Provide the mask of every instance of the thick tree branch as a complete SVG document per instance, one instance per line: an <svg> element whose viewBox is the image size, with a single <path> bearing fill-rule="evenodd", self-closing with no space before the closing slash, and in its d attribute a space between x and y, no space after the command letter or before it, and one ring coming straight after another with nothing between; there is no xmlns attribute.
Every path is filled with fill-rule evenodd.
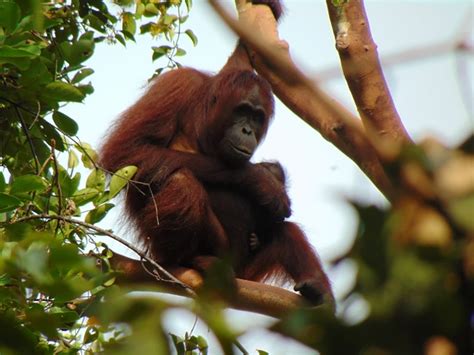
<svg viewBox="0 0 474 355"><path fill-rule="evenodd" d="M363 0L352 0L346 1L336 7L331 0L326 0L327 5L336 42L336 47L340 57L343 72L365 127L374 130L380 138L389 138L390 143L402 142L409 142L410 139L397 112L383 74L377 51L377 47L372 38L368 20L364 7Z"/></svg>
<svg viewBox="0 0 474 355"><path fill-rule="evenodd" d="M171 268L165 269L149 258L132 244L108 231L96 226L79 220L64 216L42 214L44 215L31 215L17 219L11 223L18 223L31 220L56 220L80 226L97 232L119 242L140 256L141 260L132 259L119 254L114 254L110 260L111 266L115 269L123 272L117 279L117 284L140 284L146 288L146 284L152 285L155 290L157 285L162 287L164 291L173 294L190 297L195 297L196 293L203 284L203 278L196 270L184 268ZM277 287L247 280L237 279L236 283L237 293L229 306L236 309L254 312L275 317L279 317L299 307L307 305L303 297L293 292Z"/></svg>
<svg viewBox="0 0 474 355"><path fill-rule="evenodd" d="M238 4L240 22L231 17L216 0L209 0L216 11L231 29L251 48L250 53L255 69L270 82L276 95L297 115L301 118L355 162L389 200L392 193L392 188L376 152L366 134L360 120L321 90L318 86L297 69L290 56L287 44L279 39L277 29L277 24L269 8L264 5Z"/></svg>
<svg viewBox="0 0 474 355"><path fill-rule="evenodd" d="M277 287L261 283L240 279L236 279L237 292L236 296L230 305L230 307L241 310L249 311L275 317L279 317L299 307L305 306L305 301L299 294ZM115 269L124 271L122 276L118 278L117 283L131 283L143 285L150 284L155 288L162 285L164 291L173 294L185 296L190 296L183 292L183 288L174 286L168 283L160 283L148 272L144 268L141 262L115 253L110 260L112 265ZM198 291L203 283L203 279L201 275L193 269L181 268L168 269L178 280L190 286L193 290Z"/></svg>

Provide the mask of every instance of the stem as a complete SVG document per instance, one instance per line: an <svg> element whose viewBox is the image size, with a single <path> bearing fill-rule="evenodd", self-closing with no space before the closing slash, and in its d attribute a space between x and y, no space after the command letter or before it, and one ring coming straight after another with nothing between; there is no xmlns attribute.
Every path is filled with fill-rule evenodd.
<svg viewBox="0 0 474 355"><path fill-rule="evenodd" d="M133 251L142 259L149 263L158 270L162 274L168 278L168 280L160 279L160 281L169 282L176 284L183 288L189 295L194 297L195 293L189 286L185 284L180 281L156 262L145 255L137 248L132 244L120 237L116 235L109 231L91 224L75 219L68 217L44 214L40 214L38 215L33 215L20 218L14 221L13 223L17 223L26 221L31 220L40 219L57 220L73 224L79 225L88 229L94 230L102 235L108 236L112 239L117 241ZM157 277L157 276L154 272L154 276Z"/></svg>

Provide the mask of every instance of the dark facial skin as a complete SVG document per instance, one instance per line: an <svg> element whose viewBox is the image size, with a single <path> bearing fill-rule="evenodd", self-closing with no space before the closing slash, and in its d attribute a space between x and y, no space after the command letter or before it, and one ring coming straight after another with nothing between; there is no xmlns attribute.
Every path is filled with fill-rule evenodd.
<svg viewBox="0 0 474 355"><path fill-rule="evenodd" d="M231 164L242 164L246 162L251 158L261 139L263 133L265 120L267 119L265 110L260 101L258 93L253 91L232 110L230 120L231 124L225 131L223 137L219 143L219 150L221 158L225 161Z"/></svg>

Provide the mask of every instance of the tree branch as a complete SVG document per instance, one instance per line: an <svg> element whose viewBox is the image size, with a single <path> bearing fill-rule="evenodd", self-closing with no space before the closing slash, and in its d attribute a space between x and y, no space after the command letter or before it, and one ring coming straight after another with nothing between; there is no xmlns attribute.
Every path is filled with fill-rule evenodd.
<svg viewBox="0 0 474 355"><path fill-rule="evenodd" d="M81 226L95 231L119 242L140 256L141 260L133 259L116 253L109 260L113 268L123 272L117 279L117 284L139 284L144 287L148 284L156 290L156 286L161 286L164 292L189 297L195 297L196 293L203 284L203 278L198 272L192 269L179 267L165 269L144 254L132 244L110 232L94 225L79 220L64 216L41 214L22 217L10 223L18 223L35 219L44 220L57 220ZM290 311L308 305L303 297L298 294L285 289L261 283L236 278L237 293L229 306L233 308L262 314L275 317L280 317ZM147 263L151 266L151 271L148 267Z"/></svg>
<svg viewBox="0 0 474 355"><path fill-rule="evenodd" d="M396 110L381 67L377 51L377 47L372 38L368 19L365 12L363 0L351 0L342 2L342 4L335 6L332 0L326 0L329 13L343 72L365 127L374 130L380 138L389 138L390 143L402 143L411 141Z"/></svg>
<svg viewBox="0 0 474 355"><path fill-rule="evenodd" d="M190 296L195 296L194 292L187 284L180 281L169 272L158 264L153 260L144 255L142 251L126 240L116 235L109 231L94 225L84 222L80 220L64 216L58 215L39 214L37 215L31 215L19 218L12 221L11 224L37 219L40 220L57 220L81 226L99 233L112 239L117 241L136 253L143 260L147 262L156 269L151 272L146 272L149 276L153 275L156 280L166 283L170 283L179 287ZM165 278L164 280L162 274Z"/></svg>
<svg viewBox="0 0 474 355"><path fill-rule="evenodd" d="M381 61L382 67L386 68L405 63L418 61L427 59L431 57L437 57L456 52L464 52L470 54L472 50L467 41L458 41L454 38L434 43L402 50L398 52L382 56ZM335 66L326 68L318 71L312 76L317 78L318 82L323 82L342 77L341 76L341 68L340 64Z"/></svg>
<svg viewBox="0 0 474 355"><path fill-rule="evenodd" d="M240 279L236 279L237 293L229 305L232 308L266 315L276 317L280 317L290 311L307 305L303 297L295 293L282 288L277 287L266 284ZM123 271L123 275L118 278L117 283L125 283L140 284L142 288L149 284L156 289L157 285L163 287L163 291L173 294L185 296L182 288L174 286L168 283L161 283L156 281L143 267L142 263L138 260L132 259L115 253L110 260L111 264L115 269ZM184 268L171 268L167 270L175 276L180 281L190 286L193 290L198 291L203 284L203 278L198 272L192 269Z"/></svg>

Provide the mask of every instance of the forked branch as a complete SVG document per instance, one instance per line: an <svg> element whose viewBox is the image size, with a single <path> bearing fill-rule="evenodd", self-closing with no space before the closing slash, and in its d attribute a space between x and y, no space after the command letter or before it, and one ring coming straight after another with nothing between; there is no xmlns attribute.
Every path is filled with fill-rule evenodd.
<svg viewBox="0 0 474 355"><path fill-rule="evenodd" d="M256 70L270 82L274 92L292 111L320 133L324 137L354 161L389 200L392 194L391 185L386 175L374 146L377 141L376 137L372 137L370 132L365 131L359 119L328 95L298 69L291 59L287 43L279 40L276 21L269 8L265 5L239 4L239 22L225 11L218 1L209 0L216 11L225 22L247 45Z"/></svg>

